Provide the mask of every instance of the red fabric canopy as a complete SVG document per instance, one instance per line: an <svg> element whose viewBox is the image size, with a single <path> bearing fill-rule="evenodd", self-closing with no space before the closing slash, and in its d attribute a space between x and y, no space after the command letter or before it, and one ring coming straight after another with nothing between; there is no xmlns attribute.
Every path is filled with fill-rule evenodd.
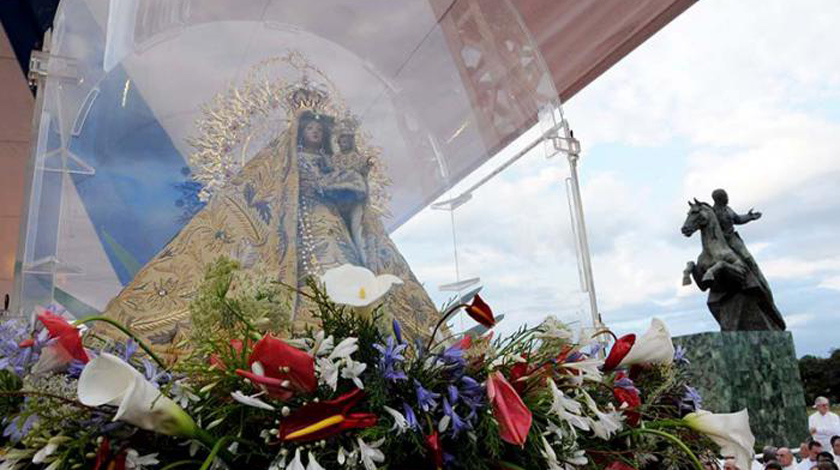
<svg viewBox="0 0 840 470"><path fill-rule="evenodd" d="M520 13L538 45L552 75L561 100L566 101L696 2L695 0L514 0L512 4Z"/></svg>

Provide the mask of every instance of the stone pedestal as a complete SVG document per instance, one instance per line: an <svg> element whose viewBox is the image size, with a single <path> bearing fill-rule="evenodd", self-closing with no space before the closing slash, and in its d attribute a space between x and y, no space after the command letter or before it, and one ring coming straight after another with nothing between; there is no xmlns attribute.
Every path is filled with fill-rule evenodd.
<svg viewBox="0 0 840 470"><path fill-rule="evenodd" d="M749 411L751 427L758 447L766 445L797 447L808 435L806 405L791 333L786 331L732 331L704 333L673 338L674 344L685 348L691 364L692 384L700 393L703 398L703 408L713 412L733 412L745 408Z"/></svg>

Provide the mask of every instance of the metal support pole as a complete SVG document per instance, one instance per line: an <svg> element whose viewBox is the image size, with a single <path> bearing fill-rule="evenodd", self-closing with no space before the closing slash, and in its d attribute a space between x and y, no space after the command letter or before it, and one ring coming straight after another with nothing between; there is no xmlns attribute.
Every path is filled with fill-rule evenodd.
<svg viewBox="0 0 840 470"><path fill-rule="evenodd" d="M585 290L588 294L593 325L596 331L604 327L598 308L594 280L583 208L579 181L578 166L580 155L580 144L574 137L573 131L569 127L568 122L564 118L562 126L562 134L555 145L558 150L563 150L567 155L569 165L572 201L572 206L574 211L576 228L575 232L578 239ZM566 147L561 147L565 140Z"/></svg>

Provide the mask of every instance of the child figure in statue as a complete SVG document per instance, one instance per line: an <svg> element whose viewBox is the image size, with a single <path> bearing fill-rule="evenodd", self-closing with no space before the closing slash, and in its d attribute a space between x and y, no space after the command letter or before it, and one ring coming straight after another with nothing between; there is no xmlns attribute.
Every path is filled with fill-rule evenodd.
<svg viewBox="0 0 840 470"><path fill-rule="evenodd" d="M325 190L325 196L335 204L351 231L351 235L355 244L359 248L361 257L361 264L366 265L366 259L364 247L363 220L364 210L368 195L368 188L367 179L371 165L369 159L361 154L356 147L356 133L358 126L358 121L353 117L349 115L339 121L335 132L338 151L327 165L327 172L324 178L329 181L329 189Z"/></svg>

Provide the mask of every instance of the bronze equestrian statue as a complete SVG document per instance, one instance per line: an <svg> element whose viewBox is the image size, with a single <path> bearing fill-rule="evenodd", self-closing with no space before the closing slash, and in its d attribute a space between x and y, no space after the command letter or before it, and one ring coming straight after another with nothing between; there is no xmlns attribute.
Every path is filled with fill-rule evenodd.
<svg viewBox="0 0 840 470"><path fill-rule="evenodd" d="M697 200L689 201L690 210L681 231L687 238L700 229L703 249L696 262L689 261L684 273L683 285L688 285L692 280L703 291L709 290L707 305L723 331L758 330L785 330L786 326L782 316L775 305L770 287L757 264L734 227L759 219L762 213L751 210L745 214L738 214L728 206L728 194L722 189L717 189L712 194L715 206Z"/></svg>

